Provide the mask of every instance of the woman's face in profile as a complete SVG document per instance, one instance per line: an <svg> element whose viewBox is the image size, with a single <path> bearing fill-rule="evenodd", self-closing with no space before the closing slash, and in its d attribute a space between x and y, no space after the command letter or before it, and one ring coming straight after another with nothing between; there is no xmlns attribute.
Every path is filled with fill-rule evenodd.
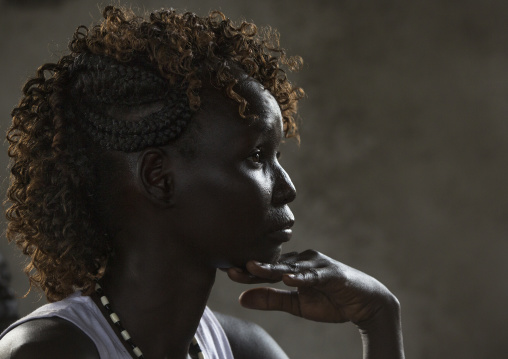
<svg viewBox="0 0 508 359"><path fill-rule="evenodd" d="M278 162L279 146L283 135L282 118L279 106L271 94L253 79L246 76L234 88L249 104L246 113L256 118L243 118L239 115L237 103L227 97L220 91L210 87L203 89L201 93L202 106L192 121L197 121L195 140L196 155L191 159L178 157L174 164L174 206L169 231L178 238L182 238L187 248L208 263L219 268L234 266L243 267L248 260L271 262L279 257L282 244L290 239L294 217L287 204L295 199L296 193L290 178Z"/></svg>

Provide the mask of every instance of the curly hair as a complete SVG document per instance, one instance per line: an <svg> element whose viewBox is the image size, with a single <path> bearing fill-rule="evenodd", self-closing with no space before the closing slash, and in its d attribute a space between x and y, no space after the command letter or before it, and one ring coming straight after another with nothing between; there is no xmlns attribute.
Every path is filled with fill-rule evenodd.
<svg viewBox="0 0 508 359"><path fill-rule="evenodd" d="M221 12L213 11L203 18L189 12L179 14L172 9L155 11L146 18L135 15L132 11L108 5L103 12L103 21L89 28L82 26L78 27L69 45L70 52L57 62L42 65L23 87L23 97L12 112L13 122L7 133L11 163L11 181L7 196L10 206L6 212L8 221L7 238L14 241L30 259L25 269L31 285L41 288L49 301L61 300L79 288L86 294L91 292L94 280L102 276L112 252L110 240L95 208L98 183L97 160L105 150L139 151L147 147L167 144L181 136L192 116L200 107L200 91L203 81L208 81L238 103L240 117L245 117L247 103L233 88L237 82L231 68L234 63L268 89L277 101L282 112L285 137L298 137L295 118L298 102L304 95L304 91L288 82L285 70L297 70L302 62L300 57L288 57L280 46L278 34L268 27L260 32L254 24L245 22L236 25ZM158 101L163 103L162 109L151 114L136 123L116 118L110 112L111 107L128 108Z"/></svg>

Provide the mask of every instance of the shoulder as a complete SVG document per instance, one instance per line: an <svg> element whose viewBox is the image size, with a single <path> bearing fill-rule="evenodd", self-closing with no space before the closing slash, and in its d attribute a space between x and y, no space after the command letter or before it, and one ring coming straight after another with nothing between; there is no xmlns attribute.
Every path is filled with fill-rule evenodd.
<svg viewBox="0 0 508 359"><path fill-rule="evenodd" d="M225 332L231 347L235 359L288 359L288 357L274 339L262 328L258 325L241 319L215 312L214 313Z"/></svg>
<svg viewBox="0 0 508 359"><path fill-rule="evenodd" d="M0 359L32 359L30 358L45 359L71 358L80 359L99 359L100 357L92 340L78 328L73 324L64 319L53 317L32 320L21 324L10 331L0 340Z"/></svg>

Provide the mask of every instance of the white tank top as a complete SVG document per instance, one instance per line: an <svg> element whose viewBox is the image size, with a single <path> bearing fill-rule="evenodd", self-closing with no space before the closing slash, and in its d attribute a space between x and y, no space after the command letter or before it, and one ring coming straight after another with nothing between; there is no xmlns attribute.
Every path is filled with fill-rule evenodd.
<svg viewBox="0 0 508 359"><path fill-rule="evenodd" d="M25 322L35 319L51 317L60 317L74 324L80 329L95 343L101 359L130 359L132 358L99 309L90 297L86 296L81 296L81 292L77 292L61 301L47 304L43 306L12 324L0 334L0 339L8 332L17 326ZM228 340L222 327L210 309L206 307L196 332L196 338L206 359L234 359L231 350Z"/></svg>

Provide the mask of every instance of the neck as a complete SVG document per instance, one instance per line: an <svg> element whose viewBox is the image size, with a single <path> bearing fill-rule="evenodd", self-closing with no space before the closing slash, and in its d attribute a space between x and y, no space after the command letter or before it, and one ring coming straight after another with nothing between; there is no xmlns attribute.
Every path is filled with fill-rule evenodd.
<svg viewBox="0 0 508 359"><path fill-rule="evenodd" d="M105 293L109 299L113 309L118 315L124 327L130 334L133 340L143 353L145 359L169 358L174 359L186 358L189 346L198 326L215 279L215 268L203 264L204 262L180 252L175 248L159 248L148 254L146 248L120 252L109 262L107 273L101 281Z"/></svg>

